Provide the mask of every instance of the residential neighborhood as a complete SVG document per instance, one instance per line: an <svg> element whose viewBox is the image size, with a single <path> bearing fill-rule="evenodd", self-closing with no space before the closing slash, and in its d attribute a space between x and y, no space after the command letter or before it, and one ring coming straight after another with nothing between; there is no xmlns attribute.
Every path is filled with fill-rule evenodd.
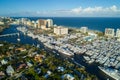
<svg viewBox="0 0 120 80"><path fill-rule="evenodd" d="M90 74L86 72L85 68L83 67L81 67L65 59L61 59L60 57L54 57L56 56L52 54L54 53L49 52L49 53L36 47L37 46L32 46L27 44L25 45L20 44L16 44L4 42L0 42L0 61L0 79L2 80L6 79L27 80L54 80L52 79L59 80L80 80L78 79L85 80L97 80L96 76Z"/></svg>

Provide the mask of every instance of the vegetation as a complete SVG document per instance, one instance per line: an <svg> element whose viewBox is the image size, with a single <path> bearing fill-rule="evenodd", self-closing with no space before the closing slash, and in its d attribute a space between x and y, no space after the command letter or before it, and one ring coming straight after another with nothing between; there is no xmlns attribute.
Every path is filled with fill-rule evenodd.
<svg viewBox="0 0 120 80"><path fill-rule="evenodd" d="M105 35L101 32L97 32L95 33L99 36L97 37L103 37Z"/></svg>
<svg viewBox="0 0 120 80"><path fill-rule="evenodd" d="M4 18L0 21L4 23L5 24L0 25L0 32L1 32L6 28L8 28L10 23L10 19L8 18Z"/></svg>
<svg viewBox="0 0 120 80"><path fill-rule="evenodd" d="M6 74L4 78L2 79L13 79L22 80L20 79L25 78L29 80L61 80L63 75L68 74L72 74L74 76L75 80L97 80L96 76L90 74L85 71L85 68L77 66L77 65L65 59L61 59L60 57L57 57L51 53L49 53L43 50L38 49L37 47L28 45L29 44L24 45L16 44L11 44L4 42L0 42L0 44L3 44L3 46L0 46L0 55L4 55L4 56L0 58L1 60L6 59L7 59L8 63L3 65L1 65L0 70L1 71L5 72L6 69L8 65L10 65L14 68L15 72L14 74L16 75L9 77L11 76L7 76L6 72L5 74ZM34 59L36 55L37 54L45 57L41 59L43 59L42 62L38 62ZM29 67L27 64L27 62L32 62L33 67ZM46 75L49 70L52 73L47 77L44 76ZM63 67L64 69L63 71L59 71L58 68L59 67ZM21 48L26 49L25 51L18 50ZM18 67L22 64L22 65L25 64L24 66L20 67ZM21 75L19 77L15 76L17 75ZM33 55L33 53L35 53L36 51L37 53ZM8 54L9 52L9 56ZM30 56L31 55L33 56Z"/></svg>

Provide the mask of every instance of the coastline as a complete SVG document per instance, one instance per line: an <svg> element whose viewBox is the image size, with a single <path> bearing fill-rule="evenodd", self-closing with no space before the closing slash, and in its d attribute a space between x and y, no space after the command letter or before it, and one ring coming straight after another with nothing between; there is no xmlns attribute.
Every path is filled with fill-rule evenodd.
<svg viewBox="0 0 120 80"><path fill-rule="evenodd" d="M109 18L103 17L98 17L100 18L95 17L91 18L93 17L71 17L73 18L69 17L25 17L23 18L27 18L31 20L37 21L39 19L52 19L54 22L54 24L61 25L74 28L74 27L78 29L79 28L83 26L85 26L89 28L91 30L97 30L101 32L105 32L104 31L106 27L110 28L114 28L115 29L119 28L120 22L120 16L119 18L117 17L111 18L113 17L107 17ZM22 18L24 17L14 17L14 19L17 19Z"/></svg>

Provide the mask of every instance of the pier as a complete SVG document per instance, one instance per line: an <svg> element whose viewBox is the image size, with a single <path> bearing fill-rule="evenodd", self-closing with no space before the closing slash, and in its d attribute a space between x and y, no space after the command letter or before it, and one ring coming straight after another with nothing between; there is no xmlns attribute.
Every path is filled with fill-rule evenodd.
<svg viewBox="0 0 120 80"><path fill-rule="evenodd" d="M9 36L18 35L19 37L19 33L10 33L12 34L8 34L0 35L0 37L4 37Z"/></svg>

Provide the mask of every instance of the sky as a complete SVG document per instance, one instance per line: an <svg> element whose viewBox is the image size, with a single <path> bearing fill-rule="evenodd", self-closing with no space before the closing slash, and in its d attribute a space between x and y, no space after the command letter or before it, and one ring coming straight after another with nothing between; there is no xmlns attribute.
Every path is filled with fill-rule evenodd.
<svg viewBox="0 0 120 80"><path fill-rule="evenodd" d="M17 17L23 17L21 16L28 17L120 17L120 0L0 0L0 16L4 16Z"/></svg>

